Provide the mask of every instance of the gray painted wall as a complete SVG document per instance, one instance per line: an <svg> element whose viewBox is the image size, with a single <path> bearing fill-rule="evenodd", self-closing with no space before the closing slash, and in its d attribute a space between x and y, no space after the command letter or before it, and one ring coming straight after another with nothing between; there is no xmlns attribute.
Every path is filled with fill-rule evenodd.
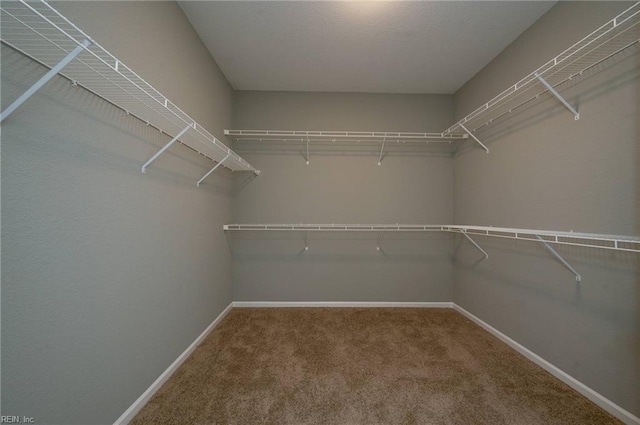
<svg viewBox="0 0 640 425"><path fill-rule="evenodd" d="M376 252L377 235L308 235L309 251L304 252L303 234L222 234L222 224L232 222L379 222L461 223L633 234L640 234L638 95L638 53L626 56L614 67L604 67L566 91L571 101L578 104L583 118L577 122L551 99L482 134L493 153L471 149L455 159L392 148L379 168L375 150L355 147L312 150L309 166L304 163L301 146L280 146L244 156L264 173L258 178L219 171L198 189L194 183L212 164L181 146L175 146L142 176L140 165L169 139L94 96L57 77L2 125L2 324L2 414L28 415L47 423L112 423L232 300L447 301L451 299L633 413L640 414L640 277L638 255L562 247L557 249L583 274L583 283L576 285L571 274L536 244L480 239L491 258L480 262L477 251L444 235L387 235ZM453 96L238 92L234 94L175 3L61 3L54 5L220 138L223 128L440 131L454 120ZM626 5L618 3L560 3L455 95L456 116L467 113L562 49L557 40L576 40ZM2 47L2 103L4 107L45 71L40 66Z"/></svg>
<svg viewBox="0 0 640 425"><path fill-rule="evenodd" d="M139 167L169 139L93 95L57 77L2 123L2 415L30 415L40 423L75 424L111 424L193 341L232 300L230 255L221 227L231 220L231 173L216 172L199 188L194 184L213 164L183 146L174 146L142 175ZM231 117L231 89L177 5L171 2L91 3L55 3L61 11L220 138ZM2 108L45 72L41 66L2 46Z"/></svg>
<svg viewBox="0 0 640 425"><path fill-rule="evenodd" d="M640 234L640 130L638 124L640 113L640 51L637 46L614 61L597 67L578 83L573 84L561 91L573 105L578 105L581 117L578 121L554 99L548 99L478 134L491 150L489 155L474 147L455 159L455 223L636 235ZM576 284L573 275L540 246L532 243L479 238L478 242L489 252L489 259L480 261L480 255L467 245L461 245L456 252L454 295L455 302L600 393L636 415L640 415L640 262L638 255L572 247L557 247L558 251L582 274L582 283ZM455 95L456 115L460 117L474 109L627 7L629 3L560 2L504 51Z"/></svg>
<svg viewBox="0 0 640 425"><path fill-rule="evenodd" d="M453 181L451 157L411 153L391 147L381 166L377 166L379 145L367 150L356 146L324 149L312 144L309 165L305 165L303 144L289 144L270 149L263 146L261 153L247 152L243 156L261 170L261 175L246 185L247 176L236 177L233 222L243 223L445 223L453 219ZM452 296L451 239L443 234L415 235L386 234L381 244L382 252L376 250L378 234L357 235L343 233L330 235L313 233L308 235L309 251L304 251L304 234L253 233L228 233L233 257L234 300L243 301L291 300L304 301L450 301ZM233 128L246 129L388 131L440 131L452 121L452 95L399 95L269 92L235 92ZM236 150L245 152L244 145L237 143Z"/></svg>

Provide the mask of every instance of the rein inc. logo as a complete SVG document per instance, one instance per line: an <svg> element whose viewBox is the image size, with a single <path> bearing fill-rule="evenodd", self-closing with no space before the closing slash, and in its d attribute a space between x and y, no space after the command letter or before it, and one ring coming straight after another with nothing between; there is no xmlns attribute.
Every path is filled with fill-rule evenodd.
<svg viewBox="0 0 640 425"><path fill-rule="evenodd" d="M32 417L25 416L9 415L4 415L0 416L0 423L3 424L34 424L36 423L34 418Z"/></svg>

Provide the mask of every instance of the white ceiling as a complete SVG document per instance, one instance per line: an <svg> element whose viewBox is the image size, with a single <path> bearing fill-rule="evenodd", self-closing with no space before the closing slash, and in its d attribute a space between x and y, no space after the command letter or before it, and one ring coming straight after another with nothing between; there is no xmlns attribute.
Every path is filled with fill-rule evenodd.
<svg viewBox="0 0 640 425"><path fill-rule="evenodd" d="M374 2L362 1L338 2L210 1L179 1L180 5L235 90L253 90L407 93L453 93L478 72L555 3L544 1L470 1Z"/></svg>

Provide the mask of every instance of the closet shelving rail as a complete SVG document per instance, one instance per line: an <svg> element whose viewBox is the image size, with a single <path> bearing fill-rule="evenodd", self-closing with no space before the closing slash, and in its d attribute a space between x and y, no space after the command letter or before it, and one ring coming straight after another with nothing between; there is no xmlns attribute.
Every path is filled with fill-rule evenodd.
<svg viewBox="0 0 640 425"><path fill-rule="evenodd" d="M567 245L634 252L640 253L640 236L633 236L613 235L559 231L479 226L451 225L405 224L226 224L222 229L226 231L289 231L334 232L427 232L432 231L458 233L473 235L535 241L540 237L545 241L554 244Z"/></svg>
<svg viewBox="0 0 640 425"><path fill-rule="evenodd" d="M367 232L394 231L398 232L407 231L444 231L449 226L435 225L424 225L418 224L414 225L408 224L228 224L223 226L224 231L352 231Z"/></svg>
<svg viewBox="0 0 640 425"><path fill-rule="evenodd" d="M462 141L467 139L467 135L432 133L406 132L374 132L352 131L313 131L305 130L301 131L291 130L225 130L225 134L237 142L265 143L274 142L303 144L306 148L306 155L307 165L309 161L309 144L336 145L343 146L356 144L361 145L377 145L381 147L377 165L381 165L385 147L389 148L392 144L405 146L432 145L456 150Z"/></svg>
<svg viewBox="0 0 640 425"><path fill-rule="evenodd" d="M240 142L248 141L253 142L283 141L281 142L291 141L306 142L304 141L323 142L361 142L380 143L384 141L400 143L445 143L450 144L456 141L465 139L469 136L454 134L444 135L440 133L396 132L373 132L351 131L317 131L261 130L225 130L225 134Z"/></svg>
<svg viewBox="0 0 640 425"><path fill-rule="evenodd" d="M31 1L1 1L0 8L1 42L51 69L45 76L2 112L2 121L52 77L59 73L77 85L83 87L172 138L167 145L142 166L142 171L172 144L177 141L217 163L209 173L221 165L233 171L251 171L258 175L259 171L211 134L177 106L71 22L43 0Z"/></svg>
<svg viewBox="0 0 640 425"><path fill-rule="evenodd" d="M558 90L565 84L640 41L640 3L639 1L600 27L505 90L445 130L442 135L468 134L478 142L488 152L487 148L475 137L474 133L490 125L495 121L523 106L528 104L543 95L553 95L573 114L576 121L580 117L577 109L562 97Z"/></svg>
<svg viewBox="0 0 640 425"><path fill-rule="evenodd" d="M573 114L575 119L579 119L579 111L561 96L559 91L566 83L581 76L591 69L640 41L640 1L621 13L487 102L440 133L355 132L324 131L252 130L225 130L225 134L229 135L239 142L280 142L295 141L303 143L315 142L330 142L347 141L382 143L381 154L385 142L412 143L447 143L452 145L454 153L459 151L467 138L471 138L488 153L489 149L478 137L475 133L523 106L527 105L542 96L553 95Z"/></svg>
<svg viewBox="0 0 640 425"><path fill-rule="evenodd" d="M228 224L223 226L223 231L233 231L326 232L380 232L379 244L385 232L443 232L460 234L470 241L488 259L488 255L471 236L493 237L537 242L542 244L566 267L575 275L577 281L581 281L581 276L551 245L564 245L640 253L640 236L629 236L559 231L460 225L399 224Z"/></svg>

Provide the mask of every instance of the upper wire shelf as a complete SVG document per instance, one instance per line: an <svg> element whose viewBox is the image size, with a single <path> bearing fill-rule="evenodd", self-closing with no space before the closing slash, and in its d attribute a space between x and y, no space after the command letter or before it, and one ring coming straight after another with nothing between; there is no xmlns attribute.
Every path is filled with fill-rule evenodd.
<svg viewBox="0 0 640 425"><path fill-rule="evenodd" d="M450 143L468 138L466 134L462 135L454 134L445 135L438 133L396 132L373 132L351 131L300 131L278 130L225 130L225 134L231 137L236 141L240 142L247 141L253 142L266 141L292 141L343 142L365 142L380 143L384 141L404 143Z"/></svg>
<svg viewBox="0 0 640 425"><path fill-rule="evenodd" d="M74 59L65 65L60 74L143 121L175 139L171 143L177 140L204 156L233 171L252 171L258 175L259 171L211 134L177 106L71 22L43 0L39 1L3 1L0 6L1 42L53 70L68 58ZM80 47L76 57L73 53Z"/></svg>
<svg viewBox="0 0 640 425"><path fill-rule="evenodd" d="M237 142L244 142L245 146L249 145L251 151L265 143L271 144L276 142L302 145L306 145L306 160L309 164L310 143L320 148L354 146L379 148L378 164L380 166L386 150L396 147L413 152L419 151L423 152L426 146L430 145L429 152L440 153L451 153L458 149L462 143L467 139L468 135L433 133L407 132L380 132L346 131L271 130L270 130L224 130L225 134ZM240 144L235 147L241 149Z"/></svg>
<svg viewBox="0 0 640 425"><path fill-rule="evenodd" d="M440 133L355 132L319 131L248 130L225 130L225 134L229 135L239 142L295 141L308 143L312 141L323 142L373 142L377 143L394 142L405 144L417 143L450 144L454 154L463 147L466 138L470 137L488 153L489 149L474 133L488 126L521 107L545 95L553 95L573 114L575 119L579 119L579 112L558 93L557 89L596 66L640 41L640 1L633 5L490 100Z"/></svg>
<svg viewBox="0 0 640 425"><path fill-rule="evenodd" d="M640 41L640 1L633 5L594 31L511 86L460 120L444 131L442 135L463 134L470 134L489 126L495 121L547 93L555 95L574 115L575 120L579 118L578 111L561 98L555 89L575 78L579 77L592 68Z"/></svg>
<svg viewBox="0 0 640 425"><path fill-rule="evenodd" d="M370 231L374 232L387 231L446 231L447 226L440 225L404 224L304 224L228 224L223 226L224 231L245 230L268 231Z"/></svg>

